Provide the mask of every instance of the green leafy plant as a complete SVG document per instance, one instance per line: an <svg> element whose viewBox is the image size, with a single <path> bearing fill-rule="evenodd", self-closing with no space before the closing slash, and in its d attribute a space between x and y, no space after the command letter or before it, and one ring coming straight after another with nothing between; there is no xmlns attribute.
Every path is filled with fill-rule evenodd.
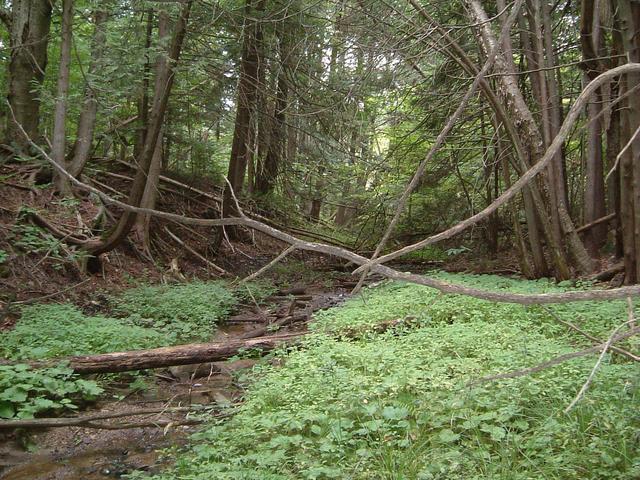
<svg viewBox="0 0 640 480"><path fill-rule="evenodd" d="M127 320L85 315L74 306L68 304L31 305L22 309L21 318L13 329L0 336L0 356L18 360L56 357L148 348L170 344L173 338L160 332L140 327Z"/></svg>
<svg viewBox="0 0 640 480"><path fill-rule="evenodd" d="M561 412L582 385L594 362L585 356L529 376L470 386L470 382L484 376L530 366L576 349L581 342L541 308L488 302L465 297L439 294L432 289L391 282L316 316L314 331L301 348L280 351L280 367L268 363L254 369L245 401L236 415L226 421L215 421L194 436L189 452L178 454L174 468L156 478L189 480L220 479L461 479L629 479L640 475L640 454L638 446L640 383L635 365L611 360L603 367L587 397L568 416ZM584 314L589 321L585 328L601 336L626 317L624 301L553 307L553 313L566 320ZM456 275L455 280L483 288L516 291L560 291L564 289L546 281L522 281L491 276ZM340 338L340 329L365 329L376 322L409 316L416 319L391 331ZM452 280L452 275L441 273L439 277Z"/></svg>
<svg viewBox="0 0 640 480"><path fill-rule="evenodd" d="M271 289L264 284L255 284L232 291L227 283L219 281L213 282L195 282L183 285L151 286L141 286L127 291L122 294L112 298L113 311L118 315L127 317L137 325L162 331L173 339L183 341L194 339L206 339L211 337L216 327L235 307L239 301L252 295L258 300L269 294Z"/></svg>
<svg viewBox="0 0 640 480"><path fill-rule="evenodd" d="M53 267L58 269L68 262L79 262L88 255L83 251L72 246L67 246L62 240L56 239L53 235L34 225L18 223L13 226L9 237L14 247L25 252L42 255L53 262Z"/></svg>
<svg viewBox="0 0 640 480"><path fill-rule="evenodd" d="M69 368L61 366L42 369L33 369L24 364L0 365L0 418L32 418L38 413L55 410L76 409L79 401L88 401L93 400L104 391L94 381L81 379Z"/></svg>

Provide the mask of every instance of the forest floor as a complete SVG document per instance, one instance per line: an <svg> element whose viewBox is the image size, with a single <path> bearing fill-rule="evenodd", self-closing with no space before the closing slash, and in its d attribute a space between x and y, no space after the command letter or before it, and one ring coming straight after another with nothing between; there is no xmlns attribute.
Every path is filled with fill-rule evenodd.
<svg viewBox="0 0 640 480"><path fill-rule="evenodd" d="M95 214L88 201L60 201L47 189L25 181L32 173L2 170L0 177L14 185L0 187L0 357L15 362L217 340L233 340L289 317L298 319L271 333L308 332L302 342L264 355L254 351L241 352L231 360L194 367L175 367L132 374L77 376L64 366L37 371L0 364L0 417L82 416L109 413L123 416L100 421L102 429L81 426L0 432L0 479L87 480L155 475L162 479L295 479L299 478L416 479L640 478L640 402L638 369L622 355L610 354L586 396L569 415L562 413L586 379L596 359L588 355L532 375L473 385L481 377L527 368L594 343L566 325L576 326L601 342L628 316L625 302L586 303L548 307L522 307L440 294L428 288L374 279L358 297L349 298L354 282L350 267L312 254L297 253L245 287L236 280L261 268L284 246L259 234L211 252L208 229L174 227L177 234L192 248L231 273L223 281L206 263L159 235L149 259L131 242L106 256L99 271L88 275L81 269L83 258L29 221L28 211L47 211L47 219L71 231L84 232ZM487 261L460 249L445 253L423 252L394 266L402 271L430 272L443 278L494 290L542 292L591 287L589 282L564 284L516 279L517 263L510 253ZM208 215L205 202L164 191L159 208L199 216ZM639 345L632 338L621 346L637 352ZM123 414L155 410L142 416ZM112 188L125 190L111 179Z"/></svg>
<svg viewBox="0 0 640 480"><path fill-rule="evenodd" d="M640 391L638 367L619 354L608 356L589 392L569 415L563 412L587 377L596 359L589 355L532 374L474 385L485 376L524 369L593 344L561 322L576 324L591 335L603 339L627 316L625 302L587 303L546 307L524 307L440 294L426 287L385 281L372 284L356 297L349 298L351 283L340 272L306 271L304 280L275 287L266 283L252 286L250 296L219 282L195 282L156 287L138 286L112 297L107 310L74 316L57 304L25 307L21 321L3 337L0 347L11 357L117 350L131 347L131 341L182 343L180 334L188 324L187 336L207 334L214 322L213 340L231 339L258 327L257 311L273 317L295 305L313 319L289 328L311 330L303 343L262 356L248 351L227 362L156 370L142 375L94 376L104 390L91 402L82 404L82 415L157 407L191 406L201 411L118 418L104 422L117 430L69 427L9 434L2 457L10 466L0 478L58 480L122 478L195 479L332 478L383 479L472 478L511 479L547 478L578 479L632 479L640 474ZM546 292L577 288L544 281L526 281L499 276L440 273L443 278L495 290ZM102 332L113 338L88 339L81 333L95 328L96 315L120 329L129 327L134 334L117 337L115 329ZM66 341L28 329L31 322L41 330L44 317L53 315ZM159 427L120 429L123 422L157 421ZM158 330L165 338L141 337L133 325ZM639 345L633 339L621 346L637 352ZM188 420L205 421L204 425L179 425ZM61 315L73 316L68 330ZM293 288L287 297L273 291ZM23 452L20 442L34 450Z"/></svg>

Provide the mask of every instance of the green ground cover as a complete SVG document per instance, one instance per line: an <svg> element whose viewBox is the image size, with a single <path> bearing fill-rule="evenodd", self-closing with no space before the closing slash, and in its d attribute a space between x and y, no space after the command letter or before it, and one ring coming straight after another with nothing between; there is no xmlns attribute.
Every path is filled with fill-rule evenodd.
<svg viewBox="0 0 640 480"><path fill-rule="evenodd" d="M212 336L217 326L241 302L259 300L269 294L272 288L265 284L255 284L235 288L221 281L160 286L139 286L109 299L113 316L88 315L72 304L46 304L23 307L18 323L13 329L0 335L0 358L20 361L141 349L206 340ZM93 380L83 380L63 365L54 368L33 370L24 364L0 366L0 418L29 418L40 412L76 407L79 401L94 399L103 389Z"/></svg>
<svg viewBox="0 0 640 480"><path fill-rule="evenodd" d="M393 283L367 290L344 305L317 315L314 332L302 346L277 353L281 358L278 367L267 363L253 370L245 402L231 419L211 423L194 436L188 449L169 453L177 460L174 467L155 480L234 479L542 479L631 479L640 477L639 429L640 421L639 372L637 366L615 356L608 357L584 399L568 415L562 412L583 384L595 361L594 356L583 357L529 376L470 386L471 382L483 376L532 366L551 358L589 345L555 320L551 313L603 338L626 317L625 302L581 303L544 308L492 303L460 296L442 295L430 289L414 285ZM527 292L559 291L568 288L543 281L520 281L491 276L439 275L443 278L491 289ZM380 321L407 318L406 324L381 334L366 328ZM339 335L340 330L357 328L364 332L355 339Z"/></svg>

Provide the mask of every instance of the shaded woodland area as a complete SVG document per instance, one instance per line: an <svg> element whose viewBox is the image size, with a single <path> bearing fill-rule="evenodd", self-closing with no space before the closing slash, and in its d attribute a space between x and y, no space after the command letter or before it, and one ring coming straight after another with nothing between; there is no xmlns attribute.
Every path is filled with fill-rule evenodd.
<svg viewBox="0 0 640 480"><path fill-rule="evenodd" d="M321 231L338 231L353 249L390 248L389 239L402 246L482 211L541 159L552 144L584 85L617 67L638 61L638 14L635 2L589 2L548 5L543 2L524 2L506 35L499 36L510 10L503 4L421 5L417 3L288 3L248 2L243 5L196 2L56 2L31 0L11 2L3 12L6 51L5 162L42 157L32 143L38 144L73 177L90 183L97 173L121 170L120 161L136 164L131 185L116 194L135 207L154 209L162 171L208 179L225 192L219 202L209 202L212 216L238 216L231 192L272 218L284 217L286 223L312 223ZM626 285L635 283L640 270L635 253L639 248L638 139L637 71L631 68L623 74L608 76L585 102L542 172L499 211L491 212L465 240L487 256L516 250L521 273L528 278L551 276L559 280L595 273L603 256L620 260ZM149 254L154 235L166 235L153 226L152 217L126 211L100 217L87 226L93 234L88 239L50 226L49 231L94 258L117 247L130 235ZM87 198L84 192L47 164L35 176L42 185L51 173L56 193ZM473 93L464 98L474 77Z"/></svg>
<svg viewBox="0 0 640 480"><path fill-rule="evenodd" d="M7 0L0 3L0 84L7 99L0 104L0 336L0 387L0 430L41 428L144 429L201 424L238 450L233 471L211 439L209 457L195 448L184 456L207 466L201 474L176 461L173 478L366 478L505 478L510 466L496 467L497 442L519 435L544 439L545 422L474 424L474 435L421 416L421 395L442 395L442 405L452 403L454 383L465 390L496 381L517 389L528 406L514 406L484 385L478 395L493 413L513 407L523 419L549 417L551 410L534 410L537 381L551 392L541 407L565 412L556 431L575 442L574 476L550 469L549 478L631 478L640 471L635 419L619 420L624 446L580 417L614 410L621 415L638 404L638 384L628 378L639 360L635 300L640 292L640 5L636 0L514 0L440 2L427 0ZM372 445L361 446L362 426L345 451L314 443L335 434L334 418L300 428L317 405L304 395L316 389L327 404L352 413L345 423L358 426L366 414L393 423L387 436L435 452L441 444L487 445L492 460L466 463L442 453L431 470L413 458L400 465L377 459L371 471L358 471ZM165 411L145 402L142 409L58 418L45 417L104 399L116 377L169 389L180 402L164 398ZM413 352L427 364L440 358L423 346L429 335L443 334L443 354L456 380L425 381L434 372L415 364L416 378L408 379L391 360ZM379 361L401 386L380 394L380 409L351 405L355 399L321 376L345 359L345 392L357 392L361 380L366 404L389 378L366 367ZM599 435L616 473L609 477L583 453L589 435ZM224 389L192 418L192 392L224 376ZM559 379L532 376L577 359L580 367ZM599 370L607 370L602 392L592 403L583 401ZM250 383L238 372L258 365L268 373ZM262 416L293 417L287 425L252 423ZM514 464L524 480L536 470L520 458ZM139 414L159 418L114 424L107 421ZM261 450L277 440L279 457ZM346 457L349 474L331 467ZM279 427L292 429L285 441L275 433ZM532 447L532 459L553 454ZM592 370L583 362L594 353L598 360ZM315 372L302 382L296 374ZM298 440L307 447L290 450Z"/></svg>

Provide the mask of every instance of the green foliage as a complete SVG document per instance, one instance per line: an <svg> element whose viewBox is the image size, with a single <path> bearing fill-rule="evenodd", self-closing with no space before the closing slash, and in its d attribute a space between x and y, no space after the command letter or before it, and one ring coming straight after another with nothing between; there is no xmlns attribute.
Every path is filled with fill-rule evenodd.
<svg viewBox="0 0 640 480"><path fill-rule="evenodd" d="M32 253L41 255L51 260L54 268L61 268L67 262L76 262L82 259L87 253L72 246L68 246L61 240L56 239L53 235L34 225L17 223L13 226L9 235L9 239L14 247L27 253Z"/></svg>
<svg viewBox="0 0 640 480"><path fill-rule="evenodd" d="M0 250L0 264L2 264L6 262L8 260L9 256L9 255L5 250L1 249Z"/></svg>
<svg viewBox="0 0 640 480"><path fill-rule="evenodd" d="M77 400L92 400L102 393L102 389L93 381L84 380L73 374L71 369L61 366L35 370L24 364L0 365L0 418L33 418L37 413L54 410L73 409L77 408Z"/></svg>
<svg viewBox="0 0 640 480"><path fill-rule="evenodd" d="M18 360L23 359L46 358L148 348L170 344L172 338L158 331L137 326L128 320L109 318L98 316L86 316L74 306L67 304L49 304L24 307L21 318L14 329L4 333L0 338L0 356Z"/></svg>
<svg viewBox="0 0 640 480"><path fill-rule="evenodd" d="M234 291L224 282L201 282L185 285L155 287L147 286L137 287L111 300L118 305L116 310L127 318L111 318L85 315L77 307L67 304L53 304L29 306L22 309L20 319L14 328L0 336L0 356L14 360L38 359L150 348L174 344L195 338L203 340L210 338L216 325L241 301L251 296L258 300L271 293L272 289L268 284L251 284ZM82 380L73 375L70 369L63 367L33 370L24 365L0 366L0 417L9 418L15 417L26 418L43 411L74 407L77 399L92 399L103 391L95 382ZM130 388L143 389L149 388L142 378L137 378Z"/></svg>
<svg viewBox="0 0 640 480"><path fill-rule="evenodd" d="M282 352L282 366L265 365L254 372L255 379L239 412L229 420L214 422L196 435L188 452L179 456L174 468L157 479L188 480L203 479L484 479L628 479L640 476L640 457L637 432L640 425L640 385L635 365L606 361L586 397L569 416L561 412L582 385L593 364L593 358L583 357L533 375L469 387L469 382L483 376L531 366L577 348L576 339L554 321L545 309L487 302L459 296L442 295L420 286L395 283L371 290L339 307L318 315L315 328L318 332L372 324L383 320L413 316L415 321L382 334L371 333L356 339L316 333L301 348ZM626 318L623 301L578 306L584 308L589 330L603 335ZM455 276L456 280L490 289L536 292L562 290L548 282L524 282L497 277ZM553 307L557 315L575 320L574 306Z"/></svg>
<svg viewBox="0 0 640 480"><path fill-rule="evenodd" d="M127 291L121 295L112 298L114 312L127 317L137 325L159 330L170 337L172 342L196 339L204 340L211 337L218 323L230 314L239 301L253 294L256 299L260 299L269 294L271 290L266 284L254 284L232 291L227 283L220 281L211 282L195 282L183 285L159 286L141 286Z"/></svg>

